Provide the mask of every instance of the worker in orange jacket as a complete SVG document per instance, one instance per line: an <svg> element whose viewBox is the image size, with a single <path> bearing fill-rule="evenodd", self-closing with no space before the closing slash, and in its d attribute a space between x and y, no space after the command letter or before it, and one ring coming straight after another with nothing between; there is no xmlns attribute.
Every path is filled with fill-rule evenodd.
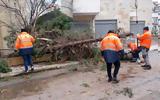
<svg viewBox="0 0 160 100"><path fill-rule="evenodd" d="M26 29L25 29L21 29L21 32L18 36L16 40L15 46L16 50L19 50L19 55L22 56L22 57L24 61L25 72L28 72L29 71L28 68L30 65L32 72L34 70L32 62L32 57L31 57L33 50L33 44L35 41L35 40L29 33L28 34Z"/></svg>
<svg viewBox="0 0 160 100"><path fill-rule="evenodd" d="M141 60L139 58L139 54L138 47L136 43L131 42L127 44L129 45L128 46L131 50L132 56L133 58L132 57L132 62L135 62Z"/></svg>
<svg viewBox="0 0 160 100"><path fill-rule="evenodd" d="M139 39L140 43L139 51L143 52L142 53L142 55L144 59L145 65L141 66L144 67L145 70L150 70L151 68L150 62L149 61L148 52L151 46L152 40L152 35L150 31L149 33L149 28L148 27L144 27L143 31L145 32L141 35L139 34L137 34L138 41Z"/></svg>
<svg viewBox="0 0 160 100"><path fill-rule="evenodd" d="M115 35L114 31L109 31L107 36L106 34L106 38L105 36L104 38L101 42L101 50L102 56L103 56L107 66L108 80L108 82L118 83L119 81L117 79L117 75L119 71L120 65L120 55L123 55L124 54L124 50L123 49L122 44L119 38ZM112 78L112 76L111 71L112 73L111 68L112 70L112 64L114 64L115 68L114 73Z"/></svg>

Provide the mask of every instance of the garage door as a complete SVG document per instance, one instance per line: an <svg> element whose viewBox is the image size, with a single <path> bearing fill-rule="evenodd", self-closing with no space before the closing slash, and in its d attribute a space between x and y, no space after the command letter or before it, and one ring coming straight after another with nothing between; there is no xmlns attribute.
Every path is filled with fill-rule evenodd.
<svg viewBox="0 0 160 100"><path fill-rule="evenodd" d="M145 21L139 21L137 24L136 21L131 21L130 24L130 31L135 34L139 33L143 33L143 29L145 26Z"/></svg>
<svg viewBox="0 0 160 100"><path fill-rule="evenodd" d="M110 30L116 30L117 28L117 20L96 20L95 23L95 27L96 37L98 38L104 36L104 34L105 34Z"/></svg>

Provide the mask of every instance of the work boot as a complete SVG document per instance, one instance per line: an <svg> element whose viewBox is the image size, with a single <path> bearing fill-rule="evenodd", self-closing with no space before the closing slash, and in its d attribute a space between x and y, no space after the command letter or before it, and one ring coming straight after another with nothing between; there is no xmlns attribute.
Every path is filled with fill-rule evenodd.
<svg viewBox="0 0 160 100"><path fill-rule="evenodd" d="M146 67L144 67L144 70L150 70L151 68L151 66L150 65L146 65Z"/></svg>
<svg viewBox="0 0 160 100"><path fill-rule="evenodd" d="M111 82L112 80L112 78L110 78L109 77L108 82Z"/></svg>
<svg viewBox="0 0 160 100"><path fill-rule="evenodd" d="M34 67L32 65L31 67L31 71L34 71Z"/></svg>
<svg viewBox="0 0 160 100"><path fill-rule="evenodd" d="M146 65L142 65L143 66L140 66L144 68L148 66Z"/></svg>
<svg viewBox="0 0 160 100"><path fill-rule="evenodd" d="M139 59L138 58L136 62L139 64L141 63L141 60Z"/></svg>
<svg viewBox="0 0 160 100"><path fill-rule="evenodd" d="M26 70L22 72L27 73L30 72L28 71L30 70Z"/></svg>
<svg viewBox="0 0 160 100"><path fill-rule="evenodd" d="M118 81L117 78L113 78L112 81L113 84L115 84L119 83L119 79Z"/></svg>

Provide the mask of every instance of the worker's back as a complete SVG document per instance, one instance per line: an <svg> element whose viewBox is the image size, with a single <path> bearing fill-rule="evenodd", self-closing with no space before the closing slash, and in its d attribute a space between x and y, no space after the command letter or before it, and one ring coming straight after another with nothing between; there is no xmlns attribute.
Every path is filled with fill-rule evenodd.
<svg viewBox="0 0 160 100"><path fill-rule="evenodd" d="M15 48L18 49L22 49L29 48L33 47L33 43L35 40L33 37L26 32L23 32L19 34L17 38Z"/></svg>
<svg viewBox="0 0 160 100"><path fill-rule="evenodd" d="M118 52L119 51L123 49L122 46L122 44L120 40L117 36L114 35L114 33L109 33L101 42L101 50L104 54L104 56L107 61L105 62L112 63L113 63L120 60Z"/></svg>
<svg viewBox="0 0 160 100"><path fill-rule="evenodd" d="M101 50L107 50L118 51L122 49L122 45L120 40L116 35L115 37L114 33L109 33L101 42Z"/></svg>
<svg viewBox="0 0 160 100"><path fill-rule="evenodd" d="M138 36L138 38L140 41L140 46L141 46L145 47L149 49L151 45L152 41L152 34L148 31L146 32L140 36Z"/></svg>

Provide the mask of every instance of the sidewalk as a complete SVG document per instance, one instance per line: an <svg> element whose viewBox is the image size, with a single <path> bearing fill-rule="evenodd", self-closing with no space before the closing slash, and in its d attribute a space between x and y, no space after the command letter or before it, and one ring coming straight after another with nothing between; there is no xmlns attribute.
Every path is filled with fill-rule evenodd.
<svg viewBox="0 0 160 100"><path fill-rule="evenodd" d="M67 62L65 63L59 64L45 65L38 65L38 64L34 66L34 71L33 72L29 72L27 73L26 74L38 72L48 70L52 70L64 68L70 66L77 65L80 63L78 62ZM13 72L5 73L0 73L0 78L10 77L17 76L25 74L23 71L24 71L24 67L11 67L12 71Z"/></svg>

